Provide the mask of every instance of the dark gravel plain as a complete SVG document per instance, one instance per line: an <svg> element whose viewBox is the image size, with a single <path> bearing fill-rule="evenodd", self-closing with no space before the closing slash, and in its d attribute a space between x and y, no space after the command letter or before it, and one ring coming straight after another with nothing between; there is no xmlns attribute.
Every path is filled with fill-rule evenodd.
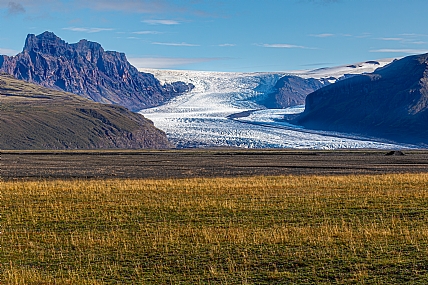
<svg viewBox="0 0 428 285"><path fill-rule="evenodd" d="M428 172L428 150L421 150L403 151L404 155L392 152L388 155L386 150L347 150L323 151L269 150L261 150L211 149L209 150L175 150L153 151L142 150L104 151L1 151L1 176L2 180L21 179L47 179L62 178L66 179L85 178L162 178L219 177L241 177L259 175L332 175L363 174L406 173L415 173Z"/></svg>

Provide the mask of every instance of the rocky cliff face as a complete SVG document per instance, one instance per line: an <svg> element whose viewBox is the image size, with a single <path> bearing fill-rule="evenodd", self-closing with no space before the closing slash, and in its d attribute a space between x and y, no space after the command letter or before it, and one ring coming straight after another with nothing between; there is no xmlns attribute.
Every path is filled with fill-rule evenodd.
<svg viewBox="0 0 428 285"><path fill-rule="evenodd" d="M395 61L371 74L355 76L323 88L308 95L306 99L306 110L298 119L299 123L310 128L343 131L391 139L396 141L428 146L428 53L423 55L411 56Z"/></svg>
<svg viewBox="0 0 428 285"><path fill-rule="evenodd" d="M321 88L330 84L327 79L322 79L320 80L312 78L306 79L296 76L285 76L280 78L274 87L274 92L268 95L266 99L260 103L268 108L285 108L298 105L304 105L306 96L311 93Z"/></svg>
<svg viewBox="0 0 428 285"><path fill-rule="evenodd" d="M73 94L50 89L16 79L9 75L0 75L0 107L1 111L0 122L0 149L115 149L168 148L172 147L166 137L165 133L154 127L153 123L139 114L131 112L124 107L97 103Z"/></svg>
<svg viewBox="0 0 428 285"><path fill-rule="evenodd" d="M140 72L127 61L125 54L112 51L105 51L98 43L82 40L74 44L68 44L52 33L46 32L37 36L31 34L27 36L23 51L14 57L0 56L0 71L8 73L20 79L47 87L77 94L97 102L110 103L124 106L134 111L158 105L184 92L190 91L194 86L180 82L162 85L152 74Z"/></svg>

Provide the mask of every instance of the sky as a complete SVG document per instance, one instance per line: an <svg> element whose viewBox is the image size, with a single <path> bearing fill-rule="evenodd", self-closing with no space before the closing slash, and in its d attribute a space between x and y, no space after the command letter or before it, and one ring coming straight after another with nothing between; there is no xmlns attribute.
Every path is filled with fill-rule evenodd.
<svg viewBox="0 0 428 285"><path fill-rule="evenodd" d="M315 69L386 58L394 58L428 52L428 0L196 0L0 0L0 54L15 55L22 51L27 34L40 34L46 31L53 32L68 43L74 43L82 39L100 43L105 50L124 52L131 63L138 68L148 68L240 72L270 72Z"/></svg>

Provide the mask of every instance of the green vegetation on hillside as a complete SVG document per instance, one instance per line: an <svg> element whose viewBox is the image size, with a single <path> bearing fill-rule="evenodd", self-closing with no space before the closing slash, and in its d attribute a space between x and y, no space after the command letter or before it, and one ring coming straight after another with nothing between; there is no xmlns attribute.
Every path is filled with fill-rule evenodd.
<svg viewBox="0 0 428 285"><path fill-rule="evenodd" d="M1 182L2 202L2 227L1 244L2 284L150 284L428 284L428 174L387 174L366 176L296 176L235 178L209 178L170 180L57 180Z"/></svg>

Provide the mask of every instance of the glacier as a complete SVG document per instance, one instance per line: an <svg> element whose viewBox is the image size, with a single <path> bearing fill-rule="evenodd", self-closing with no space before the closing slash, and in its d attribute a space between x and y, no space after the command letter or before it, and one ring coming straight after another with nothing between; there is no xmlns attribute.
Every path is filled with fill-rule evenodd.
<svg viewBox="0 0 428 285"><path fill-rule="evenodd" d="M300 126L292 125L281 120L285 114L297 114L304 111L304 106L296 106L285 109L268 109L256 103L270 92L281 77L287 75L295 75L304 78L326 79L334 81L338 80L346 74L359 74L365 72L372 72L377 68L386 65L393 59L374 62L368 62L345 66L307 71L283 72L243 73L144 69L139 71L151 73L162 82L169 82L182 81L188 83L192 83L195 87L191 92L181 95L160 106L141 110L140 113L153 122L155 126L166 133L170 141L180 148L227 147L250 148L282 148L305 149L345 149L353 148L376 149L402 149L410 146L389 143L376 140L332 132L309 130Z"/></svg>

